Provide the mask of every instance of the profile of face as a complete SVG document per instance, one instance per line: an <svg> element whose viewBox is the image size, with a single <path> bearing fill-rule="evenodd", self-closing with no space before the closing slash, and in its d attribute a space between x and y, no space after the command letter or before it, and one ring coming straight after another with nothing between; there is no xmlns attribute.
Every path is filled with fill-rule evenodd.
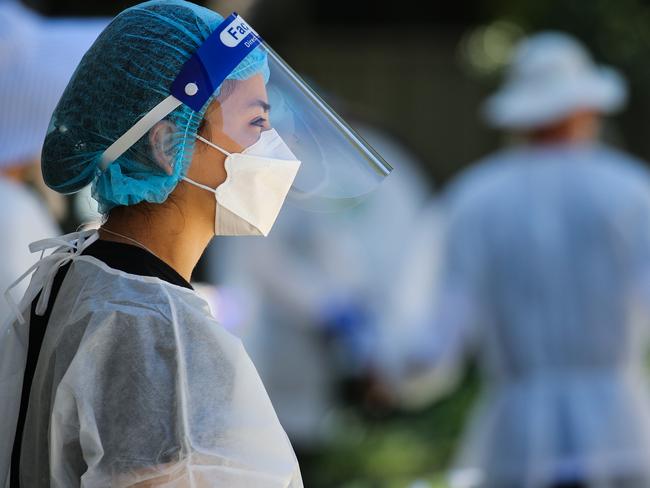
<svg viewBox="0 0 650 488"><path fill-rule="evenodd" d="M270 129L269 116L270 107L264 79L261 73L244 80L228 80L222 85L221 93L212 103L207 110L199 134L204 138L231 153L241 152L258 140L262 132ZM188 177L214 189L225 181L227 175L224 165L226 156L220 151L198 140L195 144L195 151L188 172Z"/></svg>
<svg viewBox="0 0 650 488"><path fill-rule="evenodd" d="M258 74L244 80L227 80L223 83L220 94L211 104L206 111L198 133L202 137L231 153L241 152L258 140L262 132L270 129L269 114L271 108L268 102L268 95L262 74ZM225 154L196 139L195 149L187 176L201 183L215 188L225 180ZM149 133L149 141L156 159L161 169L172 175L172 153L169 149L175 128L171 122L165 120L158 123Z"/></svg>
<svg viewBox="0 0 650 488"><path fill-rule="evenodd" d="M244 80L227 80L223 83L220 93L207 109L199 131L200 136L230 153L241 152L258 140L262 132L270 129L269 117L270 107L264 79L260 73ZM217 188L227 179L225 165L226 155L220 151L197 139L189 168L186 176L192 180L211 188ZM186 184L182 181L173 192L178 194L182 192L189 204L197 209L193 214L196 219L205 221L206 228L214 229L214 196L208 192ZM155 157L162 169L171 174L173 153L168 150L176 128L168 121L161 121L149 132L149 140Z"/></svg>

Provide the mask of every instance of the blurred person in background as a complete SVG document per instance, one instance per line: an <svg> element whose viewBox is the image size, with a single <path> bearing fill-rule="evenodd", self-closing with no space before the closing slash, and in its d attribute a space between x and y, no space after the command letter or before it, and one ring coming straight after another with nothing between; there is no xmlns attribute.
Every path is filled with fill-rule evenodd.
<svg viewBox="0 0 650 488"><path fill-rule="evenodd" d="M0 120L0 228L2 232L0 239L0 252L3 257L0 266L0 289L3 293L20 274L37 260L38 256L30 254L29 244L39 239L55 236L59 233L56 217L62 217L63 201L55 197L59 196L44 186L40 170L40 154L50 117L65 87L84 51L89 47L104 25L104 21L73 19L54 20L43 18L16 1L0 1ZM9 316L9 307L3 297L0 301L0 322ZM22 293L27 288L25 283L18 291Z"/></svg>
<svg viewBox="0 0 650 488"><path fill-rule="evenodd" d="M435 313L437 292L440 280L442 242L444 235L440 199L435 195L413 217L413 225L408 235L402 243L403 262L390 281L390 292L386 294L379 320L375 343L369 362L376 375L376 390L389 407L393 396L400 398L400 408L418 409L456 384L459 379L460 370L456 368L452 371L442 368L428 369L426 375L405 376L403 367L418 350L420 341L426 337L428 332L428 319Z"/></svg>
<svg viewBox="0 0 650 488"><path fill-rule="evenodd" d="M267 388L270 397L301 461L308 460L331 439L337 416L346 403L363 402L364 388L371 373L368 369L378 333L377 326L405 258L404 245L413 229L414 219L432 193L420 169L422 165L409 150L387 133L357 118L352 125L396 170L379 188L353 208L309 213L294 205L287 205L278 220L272 234L264 241L252 238L214 242L210 251L211 281L218 283L221 299L216 308L220 321L243 340Z"/></svg>
<svg viewBox="0 0 650 488"><path fill-rule="evenodd" d="M488 157L458 177L445 195L445 231L436 311L401 374L410 380L426 377L432 371L447 379L460 368L467 352L476 353L483 374L484 390L450 479L452 487L511 488L638 488L650 486L650 400L644 363L650 329L650 177L643 163L598 141L601 116L621 109L626 97L625 83L612 69L595 66L581 43L562 33L546 32L525 39L517 48L504 85L485 105L485 115L493 126L516 135L522 143Z"/></svg>

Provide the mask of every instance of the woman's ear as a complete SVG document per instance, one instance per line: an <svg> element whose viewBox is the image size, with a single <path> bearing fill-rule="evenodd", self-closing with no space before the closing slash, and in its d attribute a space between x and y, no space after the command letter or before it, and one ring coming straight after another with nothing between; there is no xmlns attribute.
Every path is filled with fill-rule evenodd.
<svg viewBox="0 0 650 488"><path fill-rule="evenodd" d="M153 157L155 161L158 165L166 174L171 175L173 171L174 148L173 144L174 136L176 129L175 125L166 119L157 123L148 133L149 141Z"/></svg>

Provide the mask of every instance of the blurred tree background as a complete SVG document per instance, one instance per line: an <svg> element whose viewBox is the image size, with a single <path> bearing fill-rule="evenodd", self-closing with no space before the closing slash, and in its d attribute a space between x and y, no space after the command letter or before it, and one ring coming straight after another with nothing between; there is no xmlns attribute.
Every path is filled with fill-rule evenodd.
<svg viewBox="0 0 650 488"><path fill-rule="evenodd" d="M471 0L425 4L412 0L393 1L383 0L224 0L207 3L225 15L235 10L243 14L257 30L295 69L317 84L336 105L357 118L387 130L422 159L422 168L439 189L461 168L498 147L503 141L500 135L482 125L479 115L480 102L497 86L514 44L524 35L540 30L555 29L569 32L583 41L591 50L597 62L617 67L629 81L630 99L627 110L610 121L605 135L610 141L645 159L650 159L650 138L647 133L650 108L650 0ZM303 468L307 487L361 487L444 486L441 476L458 443L460 433L480 384L471 369L454 393L420 412L379 411L352 402L342 414L342 428L330 448L304 461ZM111 15L136 2L121 0L28 0L29 4L46 15ZM418 485L416 480L426 480L430 485Z"/></svg>

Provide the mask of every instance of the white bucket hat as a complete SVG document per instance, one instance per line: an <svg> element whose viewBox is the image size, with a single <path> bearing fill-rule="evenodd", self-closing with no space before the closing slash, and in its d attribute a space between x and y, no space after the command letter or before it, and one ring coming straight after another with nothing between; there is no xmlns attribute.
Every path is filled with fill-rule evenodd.
<svg viewBox="0 0 650 488"><path fill-rule="evenodd" d="M0 0L0 108L0 168L35 159L39 156L52 113L76 66L108 21L104 19L99 20L83 19L49 19L41 16L14 1Z"/></svg>
<svg viewBox="0 0 650 488"><path fill-rule="evenodd" d="M615 69L595 65L586 49L574 38L559 32L544 32L523 40L518 46L508 71L506 80L502 88L487 100L483 108L484 115L488 123L497 128L517 130L531 130L556 122L578 110L588 109L610 114L622 108L627 98L626 82Z"/></svg>

